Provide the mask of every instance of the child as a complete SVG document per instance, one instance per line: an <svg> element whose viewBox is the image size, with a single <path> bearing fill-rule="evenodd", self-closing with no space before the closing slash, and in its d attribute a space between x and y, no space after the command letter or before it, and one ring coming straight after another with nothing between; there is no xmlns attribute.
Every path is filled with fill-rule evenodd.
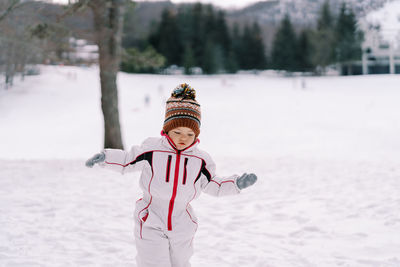
<svg viewBox="0 0 400 267"><path fill-rule="evenodd" d="M199 196L201 191L216 196L238 194L240 190L254 184L258 178L253 174L244 174L240 177L236 175L228 178L223 178L215 176L215 164L207 153L197 148L201 116L199 103L195 100L195 90L186 84L180 84L173 92L171 97L167 100L165 119L161 138L149 138L140 146L133 146L129 152L116 149L106 149L94 156L86 162L86 166L91 167L96 163L100 165L123 173L128 171L141 170L140 186L143 191L143 197L136 202L135 217L135 236L137 252L137 267L190 267L189 260L193 253L192 241L198 225L197 219L191 207L190 202Z"/></svg>

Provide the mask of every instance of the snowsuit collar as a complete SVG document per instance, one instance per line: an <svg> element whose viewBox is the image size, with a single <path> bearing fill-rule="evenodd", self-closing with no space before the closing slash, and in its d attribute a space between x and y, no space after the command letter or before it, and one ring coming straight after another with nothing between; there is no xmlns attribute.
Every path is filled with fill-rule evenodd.
<svg viewBox="0 0 400 267"><path fill-rule="evenodd" d="M186 148L182 150L178 150L175 145L171 138L163 131L161 133L162 137L162 141L163 145L175 151L176 152L192 152L197 146L200 141L197 137L193 144Z"/></svg>

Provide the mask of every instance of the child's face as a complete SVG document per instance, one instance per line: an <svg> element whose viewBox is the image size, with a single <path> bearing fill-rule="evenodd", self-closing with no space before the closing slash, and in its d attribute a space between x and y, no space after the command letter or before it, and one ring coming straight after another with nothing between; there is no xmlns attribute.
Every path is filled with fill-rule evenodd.
<svg viewBox="0 0 400 267"><path fill-rule="evenodd" d="M173 129L168 132L168 136L171 138L175 145L178 150L182 150L192 145L195 140L195 133L190 128L186 127L178 127Z"/></svg>

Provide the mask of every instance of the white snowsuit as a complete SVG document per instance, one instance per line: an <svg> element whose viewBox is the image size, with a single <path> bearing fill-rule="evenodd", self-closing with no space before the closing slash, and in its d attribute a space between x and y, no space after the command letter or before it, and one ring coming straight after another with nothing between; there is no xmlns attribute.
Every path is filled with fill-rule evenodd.
<svg viewBox="0 0 400 267"><path fill-rule="evenodd" d="M141 170L140 186L143 191L143 197L137 201L135 212L135 234L136 246L138 254L136 258L138 267L190 267L189 260L193 253L192 241L197 228L197 219L191 207L190 202L199 196L202 191L214 196L220 196L237 194L241 191L236 184L237 175L227 178L220 178L215 176L215 164L207 153L197 148L197 141L192 145L184 150L178 151L169 137L165 135L160 138L147 138L141 146L133 146L129 152L116 149L105 149L105 161L102 166L122 172Z"/></svg>

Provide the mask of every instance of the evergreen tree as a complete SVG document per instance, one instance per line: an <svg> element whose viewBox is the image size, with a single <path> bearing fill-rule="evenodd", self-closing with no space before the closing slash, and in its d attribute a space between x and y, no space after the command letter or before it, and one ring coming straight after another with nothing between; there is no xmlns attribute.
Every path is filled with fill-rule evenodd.
<svg viewBox="0 0 400 267"><path fill-rule="evenodd" d="M222 59L221 66L221 68L225 70L226 71L232 72L234 69L234 59L230 59L228 55L232 55L231 38L229 32L228 27L226 23L225 15L223 11L218 11L216 18L216 23L214 31L215 31L215 40L218 45L219 45Z"/></svg>
<svg viewBox="0 0 400 267"><path fill-rule="evenodd" d="M184 52L183 61L183 65L185 70L185 74L192 74L191 72L191 68L195 67L196 65L195 66L196 63L194 55L193 50L190 43L186 43Z"/></svg>
<svg viewBox="0 0 400 267"><path fill-rule="evenodd" d="M165 58L161 55L157 53L153 47L149 46L142 51L134 47L126 49L123 54L121 63L120 67L121 71L132 73L153 73L160 69L160 68L164 66L165 62Z"/></svg>
<svg viewBox="0 0 400 267"><path fill-rule="evenodd" d="M248 50L249 52L252 48L251 39L251 31L248 25L245 25L244 30L243 28L243 33L240 38L240 43L239 60L241 69L243 69L247 70L252 69L252 64L251 59L248 55Z"/></svg>
<svg viewBox="0 0 400 267"><path fill-rule="evenodd" d="M207 36L207 37L211 39L216 40L217 36L216 37L216 32L215 30L217 26L217 23L213 7L212 5L207 5L203 13L204 32Z"/></svg>
<svg viewBox="0 0 400 267"><path fill-rule="evenodd" d="M296 61L296 54L297 44L296 35L290 20L289 15L286 15L282 21L275 36L273 43L271 58L272 67L279 70L283 70L292 71L296 70L297 66Z"/></svg>
<svg viewBox="0 0 400 267"><path fill-rule="evenodd" d="M329 2L329 0L328 0L323 3L320 13L320 16L317 21L317 30L321 30L330 29L333 27L334 23L334 18L332 14L331 13Z"/></svg>
<svg viewBox="0 0 400 267"><path fill-rule="evenodd" d="M161 21L155 33L150 36L150 42L157 50L160 53L165 57L167 61L167 65L171 65L174 64L178 65L181 63L182 53L183 48L181 43L180 34L179 30L176 16L169 10L167 9L163 11Z"/></svg>
<svg viewBox="0 0 400 267"><path fill-rule="evenodd" d="M193 31L192 33L193 27L192 9L190 6L184 5L180 5L178 9L177 18L177 22L179 30L180 35L179 36L183 42L183 43L187 43L188 42L192 43L193 39Z"/></svg>
<svg viewBox="0 0 400 267"><path fill-rule="evenodd" d="M191 9L192 27L191 31L192 35L190 39L193 45L193 51L196 61L199 66L203 68L204 64L203 61L203 57L207 39L207 34L208 34L205 30L204 9L202 3L196 3Z"/></svg>
<svg viewBox="0 0 400 267"><path fill-rule="evenodd" d="M222 11L218 11L218 13L216 19L216 24L214 29L215 33L216 42L221 45L221 46L224 50L225 51L229 51L231 48L231 39L225 17L225 13Z"/></svg>
<svg viewBox="0 0 400 267"><path fill-rule="evenodd" d="M236 22L233 26L232 33L231 51L229 54L229 58L228 63L227 61L228 66L227 68L228 72L235 72L242 67L242 57L243 51L241 42L241 38L239 28L239 26Z"/></svg>
<svg viewBox="0 0 400 267"><path fill-rule="evenodd" d="M243 31L243 34L239 37L238 31L238 27L234 26L233 35L234 42L232 46L233 51L236 55L241 69L249 70L252 69L265 69L266 65L267 58L266 60L265 50L261 30L258 23L254 22L251 28L246 24Z"/></svg>
<svg viewBox="0 0 400 267"><path fill-rule="evenodd" d="M310 40L309 33L307 30L303 30L300 34L298 38L297 45L296 54L297 70L303 72L312 71L314 68L311 59L312 45Z"/></svg>
<svg viewBox="0 0 400 267"><path fill-rule="evenodd" d="M224 12L220 11L215 11L212 5L204 5L197 3L193 5L181 5L178 10L177 15L168 10L164 10L160 22L150 36L149 41L157 51L165 57L167 61L167 65L175 64L184 66L187 73L195 65L201 67L205 73L227 72L236 72L239 67L247 69L261 69L265 68L266 60L261 30L258 24L255 22L252 28L246 27L241 37L237 25L234 31L234 36L232 39L227 25Z"/></svg>
<svg viewBox="0 0 400 267"><path fill-rule="evenodd" d="M230 73L236 73L239 69L239 64L236 55L233 50L230 50L228 53L227 58L225 62L225 67L227 72Z"/></svg>
<svg viewBox="0 0 400 267"><path fill-rule="evenodd" d="M354 14L352 10L348 10L344 2L341 7L336 27L336 38L337 42L336 47L336 58L337 62L341 63L347 66L347 74L352 74L351 62L355 60L360 60L362 52L361 44L363 37L361 32L357 28L357 21Z"/></svg>
<svg viewBox="0 0 400 267"><path fill-rule="evenodd" d="M226 63L226 61L225 52L220 44L216 44L214 47L214 61L216 68L215 74L216 73L222 73L226 71L225 67Z"/></svg>
<svg viewBox="0 0 400 267"><path fill-rule="evenodd" d="M320 16L317 22L317 28L313 35L312 39L314 55L313 53L312 61L314 65L319 67L321 72L325 72L325 68L330 64L334 63L335 40L334 25L334 18L331 13L329 3L327 0L323 5L320 12Z"/></svg>
<svg viewBox="0 0 400 267"><path fill-rule="evenodd" d="M137 45L138 40L137 39L137 28L136 30L137 25L135 22L136 17L135 14L136 10L135 12L136 3L134 2L129 2L126 4L126 8L123 20L123 30L122 43L121 43L123 48L128 48Z"/></svg>
<svg viewBox="0 0 400 267"><path fill-rule="evenodd" d="M217 72L218 70L218 64L216 59L217 54L216 51L217 51L215 46L213 42L209 39L206 43L204 51L202 68L205 74L213 74Z"/></svg>
<svg viewBox="0 0 400 267"><path fill-rule="evenodd" d="M249 57L251 58L252 66L253 69L263 69L266 67L267 61L265 53L265 49L263 41L261 29L256 21L255 23L254 21L251 31L251 50L247 51L249 52Z"/></svg>

